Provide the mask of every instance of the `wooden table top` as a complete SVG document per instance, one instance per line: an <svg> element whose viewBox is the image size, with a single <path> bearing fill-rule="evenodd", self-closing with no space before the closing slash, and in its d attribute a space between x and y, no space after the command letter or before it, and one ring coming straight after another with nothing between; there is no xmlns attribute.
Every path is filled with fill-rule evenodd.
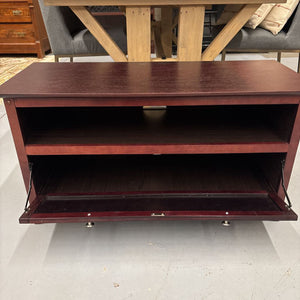
<svg viewBox="0 0 300 300"><path fill-rule="evenodd" d="M135 63L35 63L5 83L0 88L0 96L8 98L13 97L143 97L206 96L251 95L300 95L300 75L279 63L275 61L233 61L229 62L203 62Z"/></svg>
<svg viewBox="0 0 300 300"><path fill-rule="evenodd" d="M173 6L182 5L195 5L230 4L246 4L269 3L284 3L288 0L44 0L45 5L60 6L94 6L92 5L99 6L107 6L111 5L124 6L160 6L169 5Z"/></svg>

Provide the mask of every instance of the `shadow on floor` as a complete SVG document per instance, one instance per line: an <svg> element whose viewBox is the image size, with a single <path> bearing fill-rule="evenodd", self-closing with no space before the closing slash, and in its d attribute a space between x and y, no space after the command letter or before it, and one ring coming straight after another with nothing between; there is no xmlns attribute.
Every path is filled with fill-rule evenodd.
<svg viewBox="0 0 300 300"><path fill-rule="evenodd" d="M275 250L264 225L262 222L240 221L233 222L231 227L222 227L218 221L139 221L135 222L116 222L96 223L94 228L87 228L82 224L31 225L25 234L11 260L14 265L14 257L26 257L22 254L34 251L38 244L49 245L45 252L44 265L82 263L88 263L92 264L103 261L112 262L142 262L146 261L161 262L172 260L179 262L188 263L194 262L206 264L244 264L278 262L279 258ZM34 257L29 259L34 261Z"/></svg>

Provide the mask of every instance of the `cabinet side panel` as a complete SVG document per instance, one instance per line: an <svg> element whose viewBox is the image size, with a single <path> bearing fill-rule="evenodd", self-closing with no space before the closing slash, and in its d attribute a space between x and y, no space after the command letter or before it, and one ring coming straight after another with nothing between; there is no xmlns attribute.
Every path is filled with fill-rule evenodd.
<svg viewBox="0 0 300 300"><path fill-rule="evenodd" d="M21 169L26 190L28 193L29 183L30 173L27 155L25 150L24 141L17 112L14 101L14 99L10 99L6 98L4 101L7 114L12 134L18 158ZM30 204L36 196L34 186L32 186L31 194L29 200Z"/></svg>
<svg viewBox="0 0 300 300"><path fill-rule="evenodd" d="M292 170L299 142L300 136L300 109L298 104L298 107L292 133L285 164L284 171L285 183L287 189L289 182L291 175ZM285 195L282 186L280 186L278 193L281 198L284 199Z"/></svg>

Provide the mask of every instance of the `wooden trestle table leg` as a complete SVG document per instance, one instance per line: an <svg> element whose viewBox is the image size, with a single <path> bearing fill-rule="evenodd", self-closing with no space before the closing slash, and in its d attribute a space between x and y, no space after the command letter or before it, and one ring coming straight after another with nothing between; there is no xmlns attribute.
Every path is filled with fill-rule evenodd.
<svg viewBox="0 0 300 300"><path fill-rule="evenodd" d="M151 18L150 20L151 8L149 7L130 7L126 7L127 38L128 62L146 62L150 61L151 57Z"/></svg>
<svg viewBox="0 0 300 300"><path fill-rule="evenodd" d="M178 30L177 53L178 57L178 61L201 61L202 46L203 32L204 25L205 7L204 5L200 6L181 6L179 10Z"/></svg>

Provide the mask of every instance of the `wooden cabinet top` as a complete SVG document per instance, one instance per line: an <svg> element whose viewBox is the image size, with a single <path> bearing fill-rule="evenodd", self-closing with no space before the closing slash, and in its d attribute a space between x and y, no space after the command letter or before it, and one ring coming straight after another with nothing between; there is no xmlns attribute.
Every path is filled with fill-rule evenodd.
<svg viewBox="0 0 300 300"><path fill-rule="evenodd" d="M289 69L281 64L274 61L234 61L230 62L207 62L155 63L34 63L11 79L0 87L0 96L7 98L12 97L121 97L161 97L194 96L202 97L212 96L287 95L300 95L300 75Z"/></svg>

